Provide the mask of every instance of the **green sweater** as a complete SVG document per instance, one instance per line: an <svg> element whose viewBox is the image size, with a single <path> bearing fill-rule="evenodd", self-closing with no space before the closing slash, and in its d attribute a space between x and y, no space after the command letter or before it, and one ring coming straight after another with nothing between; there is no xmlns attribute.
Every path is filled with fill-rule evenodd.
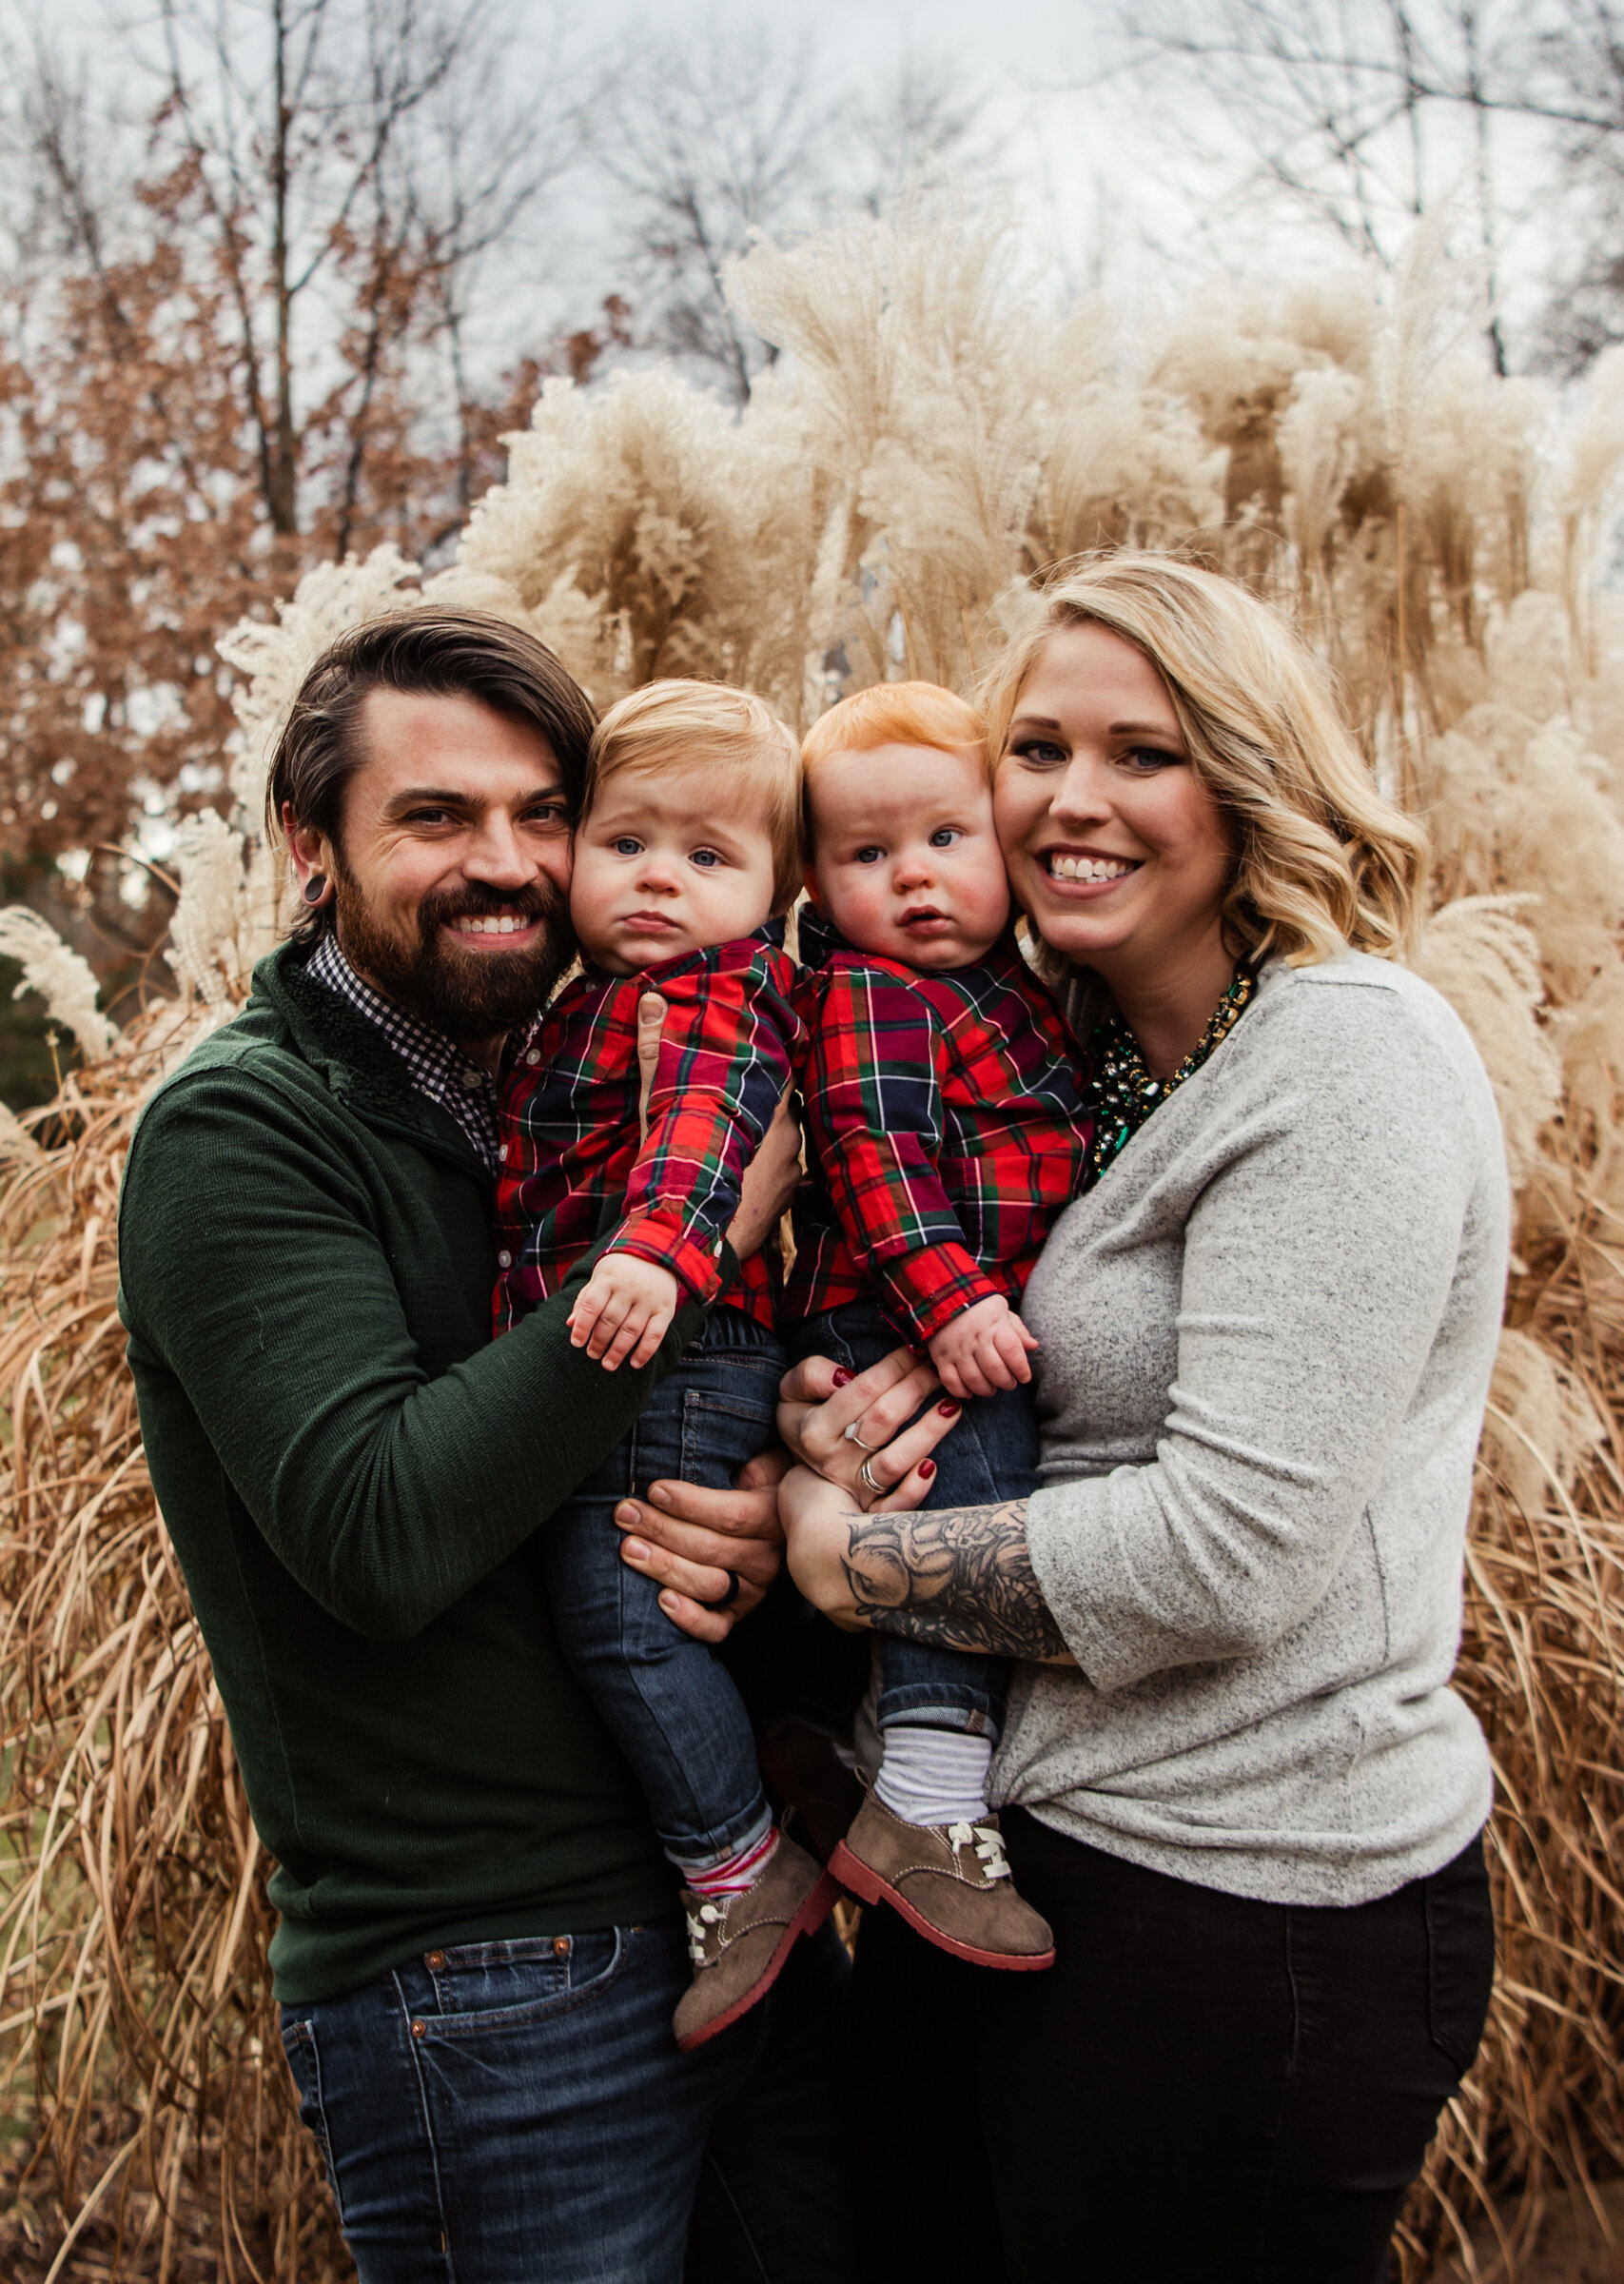
<svg viewBox="0 0 1624 2284"><path fill-rule="evenodd" d="M344 1994L427 1946L605 1928L671 1909L675 1896L633 1776L560 1658L548 1621L535 1530L622 1436L705 1315L685 1307L651 1368L609 1373L568 1342L565 1320L581 1277L493 1345L492 1181L454 1120L410 1087L405 1066L365 1017L310 977L287 945L260 964L245 1013L197 1049L147 1105L132 1141L120 1207L121 1303L151 1475L212 1659L258 1829L277 1863L268 1892L282 1918L270 1950L278 1998L300 2005Z"/></svg>

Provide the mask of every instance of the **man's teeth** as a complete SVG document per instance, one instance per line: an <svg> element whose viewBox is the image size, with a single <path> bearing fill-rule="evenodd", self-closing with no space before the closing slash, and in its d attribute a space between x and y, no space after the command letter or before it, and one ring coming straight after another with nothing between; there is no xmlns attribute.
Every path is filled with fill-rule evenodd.
<svg viewBox="0 0 1624 2284"><path fill-rule="evenodd" d="M1050 876L1071 880L1101 881L1120 879L1136 868L1127 860L1077 857L1051 852L1049 862Z"/></svg>
<svg viewBox="0 0 1624 2284"><path fill-rule="evenodd" d="M507 935L522 931L529 923L523 919L510 915L487 917L468 916L454 923L459 932Z"/></svg>

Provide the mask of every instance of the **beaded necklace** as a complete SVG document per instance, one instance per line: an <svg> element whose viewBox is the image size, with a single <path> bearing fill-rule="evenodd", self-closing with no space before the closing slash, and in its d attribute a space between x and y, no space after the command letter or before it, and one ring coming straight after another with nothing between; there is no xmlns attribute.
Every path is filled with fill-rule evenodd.
<svg viewBox="0 0 1624 2284"><path fill-rule="evenodd" d="M1232 979L1195 1047L1169 1078L1158 1081L1148 1071L1138 1043L1121 1014L1114 1010L1094 1027L1087 1041L1094 1075L1085 1094L1084 1108L1095 1120L1094 1138L1087 1154L1082 1188L1090 1189L1132 1136L1165 1098L1200 1068L1227 1035L1253 996L1258 979L1256 968L1238 963Z"/></svg>

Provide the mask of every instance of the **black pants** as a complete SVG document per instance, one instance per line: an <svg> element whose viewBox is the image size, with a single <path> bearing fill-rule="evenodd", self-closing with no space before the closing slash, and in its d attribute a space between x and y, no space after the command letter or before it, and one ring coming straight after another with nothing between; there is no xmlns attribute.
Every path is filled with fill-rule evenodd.
<svg viewBox="0 0 1624 2284"><path fill-rule="evenodd" d="M860 2235L872 2276L891 2283L946 2270L1025 2284L1375 2284L1386 2274L1391 2232L1438 2118L1477 2048L1494 1968L1493 1920L1480 1841L1438 1873L1370 1904L1347 1909L1287 1907L1238 1899L1143 1869L1063 1838L1016 1809L1002 1819L1017 1884L1055 1928L1057 1966L1042 1975L1001 1974L952 1961L881 1910L864 1915L853 1994L859 2119Z"/></svg>

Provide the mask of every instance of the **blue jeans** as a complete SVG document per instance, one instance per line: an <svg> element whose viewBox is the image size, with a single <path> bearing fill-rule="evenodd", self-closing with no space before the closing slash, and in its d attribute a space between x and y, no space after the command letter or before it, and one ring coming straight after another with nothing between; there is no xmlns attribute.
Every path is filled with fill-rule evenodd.
<svg viewBox="0 0 1624 2284"><path fill-rule="evenodd" d="M634 1429L541 1528L540 1543L552 1621L559 1647L634 1768L667 1856L684 1866L704 1867L722 1861L765 1833L770 1821L750 1718L731 1678L708 1647L682 1632L658 1605L658 1585L628 1568L620 1557L621 1533L612 1519L617 1504L661 1477L729 1488L740 1467L772 1441L784 1356L780 1343L744 1312L724 1306L714 1310L702 1333L654 1393Z"/></svg>
<svg viewBox="0 0 1624 2284"><path fill-rule="evenodd" d="M879 1638L881 1677L876 1726L927 1726L989 1734L996 1742L1004 1723L1010 1661L940 1648L881 1634ZM933 1453L938 1467L923 1506L928 1509L993 1505L1028 1496L1038 1487L1039 1435L1029 1387L966 1401L961 1417ZM789 1339L796 1357L824 1354L856 1372L877 1362L903 1343L875 1302L860 1299L791 1327Z"/></svg>
<svg viewBox="0 0 1624 2284"><path fill-rule="evenodd" d="M433 1950L338 2000L282 2009L282 2036L307 2124L318 2143L362 2284L675 2284L686 2272L699 2284L848 2284L852 2273L844 2142L843 2045L848 1966L832 1928L798 1942L773 1990L746 2018L688 2057L675 2048L669 2018L691 1978L681 1917L674 1914L649 1925Z"/></svg>

